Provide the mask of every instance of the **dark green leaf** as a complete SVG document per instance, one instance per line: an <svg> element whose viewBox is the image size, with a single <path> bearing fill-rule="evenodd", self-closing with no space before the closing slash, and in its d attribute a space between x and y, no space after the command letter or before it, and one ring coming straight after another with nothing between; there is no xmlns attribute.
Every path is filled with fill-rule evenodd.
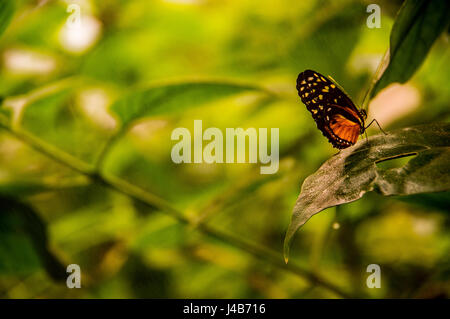
<svg viewBox="0 0 450 319"><path fill-rule="evenodd" d="M45 224L31 207L14 199L0 196L0 266L0 273L29 274L43 266L50 276L56 280L64 280L66 276L65 268L61 263L49 250Z"/></svg>
<svg viewBox="0 0 450 319"><path fill-rule="evenodd" d="M296 232L309 218L323 210L330 207L354 201L362 197L366 192L375 191L383 195L407 195L436 192L450 190L450 128L450 124L429 124L392 131L387 135L381 134L359 142L354 146L341 151L323 164L314 174L306 178L302 186L301 192L294 207L291 222L285 237L284 253L287 262L291 240ZM377 163L399 158L399 157L411 156L409 161L402 166L386 169L378 167Z"/></svg>
<svg viewBox="0 0 450 319"><path fill-rule="evenodd" d="M441 192L437 193L429 193L413 195L405 197L399 197L398 199L405 202L410 203L421 206L427 209L439 210L446 213L450 213L450 192Z"/></svg>
<svg viewBox="0 0 450 319"><path fill-rule="evenodd" d="M389 64L374 87L371 96L375 95L381 90L393 82L398 82L403 83L408 81L424 60L428 52L437 38L446 28L450 20L450 1L407 0L400 9L392 29L390 38L389 59Z"/></svg>

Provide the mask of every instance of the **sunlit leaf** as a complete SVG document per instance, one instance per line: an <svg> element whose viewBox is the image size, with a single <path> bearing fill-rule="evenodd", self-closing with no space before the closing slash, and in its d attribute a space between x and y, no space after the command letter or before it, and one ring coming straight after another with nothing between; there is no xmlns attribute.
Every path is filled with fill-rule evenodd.
<svg viewBox="0 0 450 319"><path fill-rule="evenodd" d="M327 161L312 175L306 178L302 186L301 192L294 207L291 221L285 237L284 250L285 259L288 259L290 244L296 231L310 218L326 208L354 201L360 198L367 192L375 191L385 196L392 195L407 195L436 192L450 190L450 177L448 173L450 169L450 124L430 124L401 129L391 132L387 135L382 134L372 137L367 140L360 140L355 146L342 150ZM409 161L402 166L386 169L378 167L377 163L399 158L399 157L411 156Z"/></svg>

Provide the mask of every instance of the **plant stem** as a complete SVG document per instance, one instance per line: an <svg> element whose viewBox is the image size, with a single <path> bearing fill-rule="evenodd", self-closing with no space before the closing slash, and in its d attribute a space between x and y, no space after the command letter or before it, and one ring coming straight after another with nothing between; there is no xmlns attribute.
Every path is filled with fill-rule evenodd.
<svg viewBox="0 0 450 319"><path fill-rule="evenodd" d="M7 125L5 120L0 117L0 127L35 150L45 155L55 161L73 170L90 178L93 182L97 182L106 186L116 191L126 195L148 207L162 211L176 219L177 221L186 225L195 225L183 213L175 208L169 203L163 199L147 191L120 178L103 173L91 165L79 160L55 147L44 142L22 131L14 130ZM229 233L218 230L206 224L197 224L195 229L209 236L220 240L238 248L258 258L269 262L273 265L281 269L292 273L306 279L313 284L323 287L333 292L340 297L348 298L352 297L350 294L316 274L308 270L302 268L294 263L285 264L282 256L271 249L263 247L251 242L235 236Z"/></svg>
<svg viewBox="0 0 450 319"><path fill-rule="evenodd" d="M369 102L372 97L373 92L379 80L387 67L389 63L390 54L389 49L388 49L383 56L378 66L376 71L371 78L369 85L369 87L365 94L365 95L361 104L361 108L367 111L368 113L368 108Z"/></svg>

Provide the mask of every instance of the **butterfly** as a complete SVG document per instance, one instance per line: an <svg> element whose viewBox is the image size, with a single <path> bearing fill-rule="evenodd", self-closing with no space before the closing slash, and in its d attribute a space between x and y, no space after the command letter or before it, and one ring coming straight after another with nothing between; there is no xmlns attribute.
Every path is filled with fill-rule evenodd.
<svg viewBox="0 0 450 319"><path fill-rule="evenodd" d="M305 70L298 75L296 88L301 99L311 113L316 123L318 128L334 147L339 149L343 149L353 145L357 142L359 135L364 133L367 128L376 120L373 120L366 128L365 123L367 115L364 109L358 109L349 97L338 86L336 82L330 78L324 76L319 73L312 70Z"/></svg>

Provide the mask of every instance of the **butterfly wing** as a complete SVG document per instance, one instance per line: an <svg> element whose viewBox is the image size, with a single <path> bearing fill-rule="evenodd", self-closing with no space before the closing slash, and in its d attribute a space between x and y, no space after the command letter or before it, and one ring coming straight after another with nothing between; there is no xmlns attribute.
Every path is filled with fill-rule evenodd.
<svg viewBox="0 0 450 319"><path fill-rule="evenodd" d="M358 118L359 111L358 110L352 101L333 81L317 72L310 70L306 70L299 74L297 81L297 88L299 95L304 103L306 104L301 95L308 92L311 95L305 95L306 101L307 102L316 98L324 103L345 106L353 111Z"/></svg>
<svg viewBox="0 0 450 319"><path fill-rule="evenodd" d="M324 128L327 134L325 135L335 148L342 149L350 146L356 143L360 133L360 125L348 119L341 114L337 113L330 117L330 121Z"/></svg>
<svg viewBox="0 0 450 319"><path fill-rule="evenodd" d="M308 109L312 114L317 126L328 139L333 146L340 149L348 147L356 143L360 132L364 125L364 121L358 110L349 97L330 80L317 72L311 70L307 70L299 74L297 81L297 88L299 96Z"/></svg>

